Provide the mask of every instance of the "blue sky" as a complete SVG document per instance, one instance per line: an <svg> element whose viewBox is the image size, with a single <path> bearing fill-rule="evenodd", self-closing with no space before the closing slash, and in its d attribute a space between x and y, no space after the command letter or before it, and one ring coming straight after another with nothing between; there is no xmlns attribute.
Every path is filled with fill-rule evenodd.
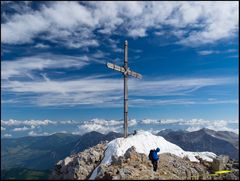
<svg viewBox="0 0 240 181"><path fill-rule="evenodd" d="M103 127L110 124L109 130L119 131L115 125L122 125L123 109L123 79L121 74L106 67L106 62L111 62L123 66L123 42L128 39L129 49L129 65L131 69L142 74L143 79L129 78L129 118L133 122L132 129L148 129L157 130L171 127L173 119L175 129L185 125L184 129L195 130L205 126L238 132L238 121L239 117L238 106L238 73L239 53L238 2L146 2L18 2L1 2L1 100L1 136L10 137L16 135L16 129L19 136L26 135L38 135L61 131L75 133L82 129L107 132ZM69 130L62 122L72 119L69 123ZM164 128L158 120L167 120ZM106 122L112 120L113 124Z"/></svg>

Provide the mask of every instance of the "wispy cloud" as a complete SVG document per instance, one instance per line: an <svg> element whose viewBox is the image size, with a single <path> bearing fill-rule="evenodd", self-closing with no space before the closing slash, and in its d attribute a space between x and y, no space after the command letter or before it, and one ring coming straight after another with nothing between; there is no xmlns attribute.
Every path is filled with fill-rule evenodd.
<svg viewBox="0 0 240 181"><path fill-rule="evenodd" d="M46 77L45 80L35 81L9 81L2 86L3 92L10 92L14 94L19 98L17 95L21 93L21 95L27 103L43 106L66 105L91 105L95 106L99 105L107 107L108 106L113 106L113 102L116 106L121 106L122 96L122 80L118 79L86 77L81 79L73 80L50 80ZM174 78L166 80L162 79L148 80L140 80L142 81L131 79L129 81L129 92L130 96L139 96L139 97L132 100L130 104L133 106L140 103L147 104L152 102L157 105L166 104L195 104L197 101L185 99L163 99L159 100L152 97L155 96L168 96L172 95L179 96L187 95L201 88L213 86L219 86L231 84L236 84L235 78L229 77L225 77L223 78ZM210 100L209 103L226 103L235 102L235 100ZM34 95L29 98L25 98L23 93ZM141 96L148 97L150 99L141 98ZM23 101L20 98L19 101ZM119 102L119 104L115 104L115 103Z"/></svg>
<svg viewBox="0 0 240 181"><path fill-rule="evenodd" d="M120 48L118 47L119 41L111 39L110 37L108 40L108 46L111 47L114 52L123 53L123 48Z"/></svg>
<svg viewBox="0 0 240 181"><path fill-rule="evenodd" d="M216 54L229 53L233 53L238 51L235 49L229 49L227 50L220 50L222 51L218 50L206 50L198 51L197 53L200 55L207 56L205 55Z"/></svg>
<svg viewBox="0 0 240 181"><path fill-rule="evenodd" d="M204 50L202 51L198 51L198 54L203 55L217 54L221 52L219 51L215 50L217 51L211 50Z"/></svg>
<svg viewBox="0 0 240 181"><path fill-rule="evenodd" d="M12 134L4 134L3 137L12 137Z"/></svg>
<svg viewBox="0 0 240 181"><path fill-rule="evenodd" d="M1 120L1 125L12 126L26 125L27 126L34 126L45 125L54 124L58 123L56 121L46 120L27 120L23 121L11 119L10 119L7 121Z"/></svg>
<svg viewBox="0 0 240 181"><path fill-rule="evenodd" d="M27 57L20 58L14 61L2 61L1 64L1 79L8 79L14 77L33 77L32 71L48 69L63 68L78 68L78 69L89 64L89 58L86 56L75 57L71 56L61 55L45 54L41 54L43 55L38 55Z"/></svg>
<svg viewBox="0 0 240 181"><path fill-rule="evenodd" d="M240 56L238 55L231 55L233 56L228 56L228 58L238 58Z"/></svg>
<svg viewBox="0 0 240 181"><path fill-rule="evenodd" d="M68 47L75 48L86 46L99 46L99 41L96 35L98 32L109 36L112 34L125 34L134 38L147 36L149 30L155 27L157 32L164 31L164 26L168 26L172 27L172 34L184 28L188 28L188 30L177 36L179 39L179 43L192 46L207 43L212 43L216 41L234 36L238 28L238 1L234 2L98 2L100 3L90 2L83 3L75 2L53 2L40 6L38 10L27 9L24 13L18 12L12 16L5 18L6 22L1 25L1 39L3 43L10 44L20 44L33 42L35 37L58 43ZM5 4L11 6L14 4ZM45 36L41 36L44 32Z"/></svg>
<svg viewBox="0 0 240 181"><path fill-rule="evenodd" d="M228 100L230 99L224 100L211 100L207 99L207 100L202 99L200 100L195 98L189 99L179 99L181 98L175 99L165 99L161 98L163 99L130 99L129 102L129 106L132 107L140 107L153 106L170 105L194 105L194 104L198 105L202 105L219 104L239 104L238 99L234 99Z"/></svg>
<svg viewBox="0 0 240 181"><path fill-rule="evenodd" d="M27 134L30 136L47 136L51 134L46 132L39 133L32 131L31 131Z"/></svg>
<svg viewBox="0 0 240 181"><path fill-rule="evenodd" d="M141 82L132 79L132 81L130 84L130 89L137 90L136 94L140 94L142 95L146 93L154 95L175 95L187 93L194 91L203 87L210 86L222 85L231 84L235 82L236 84L236 79L228 78L222 78L218 77L212 78L196 78L192 77L190 78L177 78L161 79L157 80L157 78L154 80L141 80Z"/></svg>
<svg viewBox="0 0 240 181"><path fill-rule="evenodd" d="M35 128L34 124L33 126L32 124L31 127L25 127L27 126L16 128L14 128L13 131L16 131L18 132L21 131L19 132L24 131L30 130Z"/></svg>
<svg viewBox="0 0 240 181"><path fill-rule="evenodd" d="M34 46L36 48L44 49L45 48L49 48L49 45L43 44L44 43L39 43Z"/></svg>

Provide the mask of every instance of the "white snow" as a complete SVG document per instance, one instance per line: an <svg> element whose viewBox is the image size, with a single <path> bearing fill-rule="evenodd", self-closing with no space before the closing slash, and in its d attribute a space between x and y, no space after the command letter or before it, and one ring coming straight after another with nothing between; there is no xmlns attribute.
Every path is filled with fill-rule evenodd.
<svg viewBox="0 0 240 181"><path fill-rule="evenodd" d="M203 159L204 160L211 162L214 160L212 159L216 157L216 154L212 152L189 152L195 156L197 156ZM188 151L187 153L189 153Z"/></svg>
<svg viewBox="0 0 240 181"><path fill-rule="evenodd" d="M127 138L119 138L115 139L108 143L107 149L106 149L104 158L103 159L101 163L102 164L110 164L112 160L112 155L119 157L119 156L123 156L127 149L128 149L133 146L135 147L137 152L139 153L143 153L147 155L148 155L150 150L152 149L156 149L158 147L160 148L160 152L157 154L165 153L169 153L173 154L182 158L185 157L189 158L190 161L195 162L199 162L199 160L194 156L198 156L204 160L210 161L210 163L215 156L217 155L211 152L193 152L185 151L178 146L170 142L169 142L162 137L160 136L156 136L146 131L138 131L137 134L128 136ZM90 178L90 179L94 179L96 176L98 167L97 167L92 174Z"/></svg>

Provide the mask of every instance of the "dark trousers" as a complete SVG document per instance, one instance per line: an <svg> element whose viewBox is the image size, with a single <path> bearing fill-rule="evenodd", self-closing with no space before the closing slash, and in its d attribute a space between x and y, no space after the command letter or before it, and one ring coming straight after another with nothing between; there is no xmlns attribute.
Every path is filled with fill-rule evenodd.
<svg viewBox="0 0 240 181"><path fill-rule="evenodd" d="M153 168L153 169L156 173L158 165L158 161L156 160L152 160Z"/></svg>

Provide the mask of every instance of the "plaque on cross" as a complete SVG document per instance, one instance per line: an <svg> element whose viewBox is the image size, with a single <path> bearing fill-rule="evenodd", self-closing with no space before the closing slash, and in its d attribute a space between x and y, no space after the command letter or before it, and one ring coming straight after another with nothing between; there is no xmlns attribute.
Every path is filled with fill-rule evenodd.
<svg viewBox="0 0 240 181"><path fill-rule="evenodd" d="M109 63L108 61L107 66L109 68L118 71L122 73L123 73L124 79L124 137L126 138L128 134L128 75L132 76L136 78L141 79L142 77L142 75L133 71L129 69L128 64L128 43L129 42L125 41L124 48L124 66L119 66L115 64Z"/></svg>

